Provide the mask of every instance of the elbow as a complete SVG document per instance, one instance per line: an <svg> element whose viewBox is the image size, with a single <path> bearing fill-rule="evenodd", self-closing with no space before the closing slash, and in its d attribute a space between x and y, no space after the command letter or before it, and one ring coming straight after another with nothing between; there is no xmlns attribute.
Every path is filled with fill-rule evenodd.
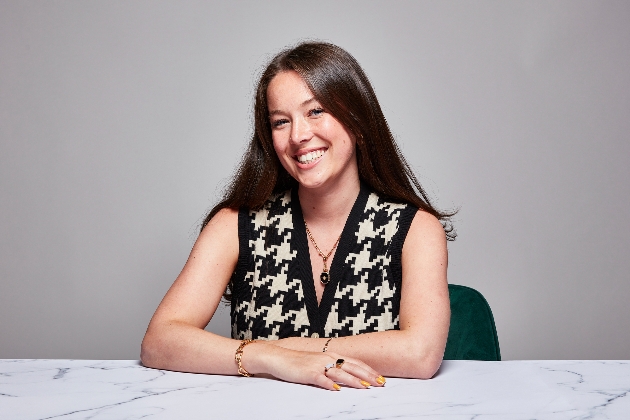
<svg viewBox="0 0 630 420"><path fill-rule="evenodd" d="M417 368L415 372L415 378L420 379L430 379L435 376L442 362L442 354L436 355L428 355L421 359L421 363L419 363Z"/></svg>
<svg viewBox="0 0 630 420"><path fill-rule="evenodd" d="M156 340L151 337L149 333L147 333L142 341L140 355L140 360L143 366L153 368L159 368L158 357L159 352L158 347Z"/></svg>
<svg viewBox="0 0 630 420"><path fill-rule="evenodd" d="M420 348L415 351L408 352L410 357L406 360L407 368L404 376L409 378L420 379L430 379L435 376L443 360L443 350L435 349Z"/></svg>

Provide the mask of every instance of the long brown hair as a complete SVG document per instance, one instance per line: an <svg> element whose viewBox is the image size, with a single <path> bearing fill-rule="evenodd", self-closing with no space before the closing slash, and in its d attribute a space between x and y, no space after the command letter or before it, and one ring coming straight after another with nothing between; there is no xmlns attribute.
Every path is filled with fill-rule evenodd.
<svg viewBox="0 0 630 420"><path fill-rule="evenodd" d="M357 139L357 159L360 180L381 195L393 201L409 203L437 217L441 222L448 240L454 240L456 236L451 220L455 212L439 211L432 203L398 148L390 130L369 80L356 60L342 48L328 43L316 42L303 42L294 47L282 51L271 60L262 74L257 86L254 109L254 133L240 164L221 201L209 212L201 227L201 231L221 208L246 209L259 209L271 195L296 187L297 183L282 166L274 150L267 104L267 89L272 79L278 74L285 71L295 71L301 76L323 108L349 129Z"/></svg>

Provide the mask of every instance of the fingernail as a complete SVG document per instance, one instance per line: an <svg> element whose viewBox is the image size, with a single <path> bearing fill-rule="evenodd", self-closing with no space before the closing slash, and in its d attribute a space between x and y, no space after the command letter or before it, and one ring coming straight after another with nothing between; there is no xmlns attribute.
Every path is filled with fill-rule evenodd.
<svg viewBox="0 0 630 420"><path fill-rule="evenodd" d="M335 390L339 391L341 388L337 383L334 383L333 386L335 389Z"/></svg>
<svg viewBox="0 0 630 420"><path fill-rule="evenodd" d="M376 379L376 382L381 385L384 385L386 383L386 379L382 376L378 376Z"/></svg>
<svg viewBox="0 0 630 420"><path fill-rule="evenodd" d="M370 387L370 383L366 381L362 380L360 382L364 387L368 388Z"/></svg>

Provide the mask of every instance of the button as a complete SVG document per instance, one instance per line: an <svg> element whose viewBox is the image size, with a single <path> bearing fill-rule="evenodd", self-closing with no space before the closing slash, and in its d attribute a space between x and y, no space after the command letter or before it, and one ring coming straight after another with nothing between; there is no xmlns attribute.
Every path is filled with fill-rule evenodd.
<svg viewBox="0 0 630 420"><path fill-rule="evenodd" d="M316 332L315 332L311 334L311 338L319 338L319 334Z"/></svg>

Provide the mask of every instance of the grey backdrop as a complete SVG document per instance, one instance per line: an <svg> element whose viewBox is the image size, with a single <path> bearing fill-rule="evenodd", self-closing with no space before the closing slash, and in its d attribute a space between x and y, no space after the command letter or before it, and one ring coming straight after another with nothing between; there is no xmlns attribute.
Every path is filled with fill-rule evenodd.
<svg viewBox="0 0 630 420"><path fill-rule="evenodd" d="M623 1L468 2L372 1L325 2L75 1L2 1L0 10L0 358L138 358L140 342L153 311L184 264L204 213L212 206L240 158L250 131L251 100L256 74L272 53L303 38L325 39L348 49L367 70L401 148L440 207L462 207L455 221L460 237L450 245L449 282L475 287L485 295L493 308L504 359L630 359L629 315L630 223L627 215L630 204L630 3ZM228 310L221 309L208 329L228 334Z"/></svg>

